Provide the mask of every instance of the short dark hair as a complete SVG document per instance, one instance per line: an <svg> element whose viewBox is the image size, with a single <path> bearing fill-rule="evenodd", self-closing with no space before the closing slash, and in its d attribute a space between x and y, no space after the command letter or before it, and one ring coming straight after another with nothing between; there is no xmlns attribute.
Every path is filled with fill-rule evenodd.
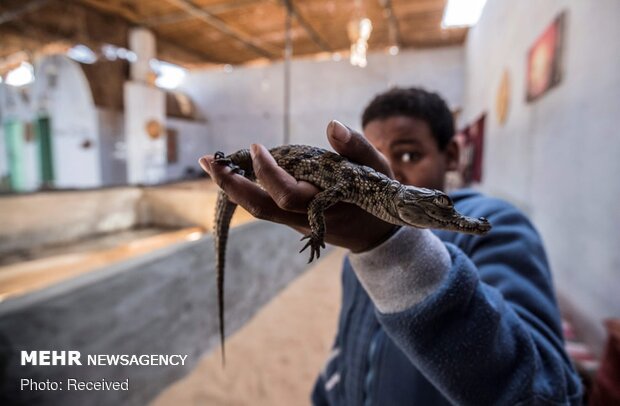
<svg viewBox="0 0 620 406"><path fill-rule="evenodd" d="M403 88L395 87L387 91L376 96L364 110L362 118L362 125L363 129L370 121L377 119L381 120L400 115L408 116L423 120L427 122L440 150L445 148L454 135L454 121L452 113L443 99L437 93L429 92L421 88L412 87L408 88Z"/></svg>

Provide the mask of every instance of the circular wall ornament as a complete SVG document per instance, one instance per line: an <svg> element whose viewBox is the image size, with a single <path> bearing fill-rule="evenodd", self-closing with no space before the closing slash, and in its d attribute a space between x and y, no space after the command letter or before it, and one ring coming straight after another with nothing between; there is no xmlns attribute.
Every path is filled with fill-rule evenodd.
<svg viewBox="0 0 620 406"><path fill-rule="evenodd" d="M146 131L150 138L155 140L159 138L162 132L162 127L158 120L152 119L146 123Z"/></svg>
<svg viewBox="0 0 620 406"><path fill-rule="evenodd" d="M505 69L502 76L496 98L496 110L498 121L500 125L504 125L507 119L509 110L510 92L511 92L510 85L510 79L508 71Z"/></svg>

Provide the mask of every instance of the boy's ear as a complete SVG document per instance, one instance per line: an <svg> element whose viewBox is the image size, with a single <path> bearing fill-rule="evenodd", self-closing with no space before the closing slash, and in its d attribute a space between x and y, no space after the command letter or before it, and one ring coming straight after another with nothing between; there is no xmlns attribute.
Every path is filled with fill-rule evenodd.
<svg viewBox="0 0 620 406"><path fill-rule="evenodd" d="M454 171L458 169L459 160L460 156L460 148L458 143L453 136L449 142L444 151L444 155L446 160L446 171Z"/></svg>

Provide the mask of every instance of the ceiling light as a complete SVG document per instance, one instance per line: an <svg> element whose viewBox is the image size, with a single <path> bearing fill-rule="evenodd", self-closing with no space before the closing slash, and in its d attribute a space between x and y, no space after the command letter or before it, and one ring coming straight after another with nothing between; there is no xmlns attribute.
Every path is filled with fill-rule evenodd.
<svg viewBox="0 0 620 406"><path fill-rule="evenodd" d="M157 78L154 83L158 87L171 90L176 88L181 85L186 75L187 71L183 68L177 65L155 59L151 59L150 64L152 70L157 74Z"/></svg>
<svg viewBox="0 0 620 406"><path fill-rule="evenodd" d="M441 25L443 28L456 27L467 27L475 25L479 19L485 4L487 0L448 0L444 13Z"/></svg>
<svg viewBox="0 0 620 406"><path fill-rule="evenodd" d="M127 61L131 63L135 63L137 60L137 54L134 52L129 50L128 52L127 50L126 57Z"/></svg>
<svg viewBox="0 0 620 406"><path fill-rule="evenodd" d="M6 79L6 84L18 87L26 85L34 81L34 77L33 68L31 64L27 62L22 62L19 67L12 70L7 74Z"/></svg>
<svg viewBox="0 0 620 406"><path fill-rule="evenodd" d="M350 63L354 66L365 67L367 64L366 54L368 49L368 40L372 31L372 22L367 18L361 18L359 19L355 19L350 21L347 27L349 39L351 40L350 57Z"/></svg>
<svg viewBox="0 0 620 406"><path fill-rule="evenodd" d="M92 64L97 61L97 57L95 53L88 47L82 44L79 44L74 46L67 51L67 56L72 59L80 63L88 64Z"/></svg>
<svg viewBox="0 0 620 406"><path fill-rule="evenodd" d="M369 18L363 18L359 23L359 36L367 41L370 36L372 29L372 24Z"/></svg>
<svg viewBox="0 0 620 406"><path fill-rule="evenodd" d="M116 51L118 58L122 59L127 60L129 50L122 48L119 47Z"/></svg>
<svg viewBox="0 0 620 406"><path fill-rule="evenodd" d="M106 44L101 47L102 52L106 59L111 60L113 60L112 61L117 59L117 47L114 46L109 44Z"/></svg>
<svg viewBox="0 0 620 406"><path fill-rule="evenodd" d="M101 52L105 58L111 61L114 61L118 59L125 60L131 63L136 62L138 58L136 53L132 51L122 47L118 47L114 45L108 44L104 44L101 48Z"/></svg>

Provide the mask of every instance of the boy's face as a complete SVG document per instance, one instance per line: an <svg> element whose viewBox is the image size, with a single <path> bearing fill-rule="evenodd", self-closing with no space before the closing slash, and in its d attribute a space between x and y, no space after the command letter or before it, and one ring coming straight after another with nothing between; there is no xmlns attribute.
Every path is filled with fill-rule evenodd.
<svg viewBox="0 0 620 406"><path fill-rule="evenodd" d="M452 139L443 151L439 150L437 142L433 136L429 126L426 121L407 116L398 115L382 119L376 119L368 122L364 128L364 134L374 147L388 159L396 179L404 184L434 189L443 190L446 171L457 169L458 159L458 145Z"/></svg>

